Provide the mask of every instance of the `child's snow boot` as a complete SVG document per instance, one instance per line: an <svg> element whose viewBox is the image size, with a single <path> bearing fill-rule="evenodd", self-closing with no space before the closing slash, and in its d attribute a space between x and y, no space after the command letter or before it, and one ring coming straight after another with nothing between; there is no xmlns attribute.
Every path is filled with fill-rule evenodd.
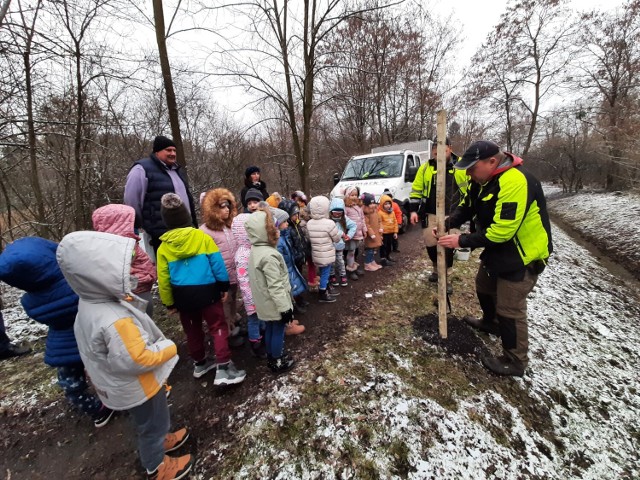
<svg viewBox="0 0 640 480"><path fill-rule="evenodd" d="M268 362L268 366L273 373L278 375L292 369L296 362L287 355L283 355L280 357L275 358L273 357L269 357Z"/></svg>
<svg viewBox="0 0 640 480"><path fill-rule="evenodd" d="M319 292L319 301L322 303L332 303L336 301L335 297L331 296L328 291L327 289L320 289Z"/></svg>

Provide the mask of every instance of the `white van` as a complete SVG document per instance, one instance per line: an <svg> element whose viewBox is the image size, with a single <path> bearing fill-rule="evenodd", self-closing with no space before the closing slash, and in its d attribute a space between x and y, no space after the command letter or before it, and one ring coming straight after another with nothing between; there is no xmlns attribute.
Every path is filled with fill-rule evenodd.
<svg viewBox="0 0 640 480"><path fill-rule="evenodd" d="M401 232L405 231L408 225L409 207L409 198L413 181L419 166L428 160L430 153L430 141L423 141L419 142L412 142L408 145L422 147L420 152L408 149L397 149L407 144L380 147L372 150L372 153L352 157L347 164L342 174L334 174L335 187L330 193L331 198L344 196L345 189L350 186L357 186L361 193L371 193L379 200L385 189L389 190L393 196L395 202L401 206L403 211L403 222L400 228Z"/></svg>

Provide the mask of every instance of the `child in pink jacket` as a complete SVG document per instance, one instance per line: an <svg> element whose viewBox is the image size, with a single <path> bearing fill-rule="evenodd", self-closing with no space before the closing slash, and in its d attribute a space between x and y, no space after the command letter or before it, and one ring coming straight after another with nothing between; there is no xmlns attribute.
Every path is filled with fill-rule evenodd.
<svg viewBox="0 0 640 480"><path fill-rule="evenodd" d="M93 227L95 231L104 232L135 239L136 241L131 271L133 276L137 279L137 287L133 289L133 293L147 302L146 312L151 318L153 314L153 298L151 290L153 285L157 279L157 272L156 267L149 257L139 245L140 237L136 235L134 230L135 216L135 210L131 207L127 205L117 204L109 204L95 210L92 215Z"/></svg>
<svg viewBox="0 0 640 480"><path fill-rule="evenodd" d="M346 261L347 264L346 269L350 274L351 280L357 280L359 275L364 275L364 270L359 268L359 264L356 261L356 252L360 249L361 251L364 238L366 237L367 229L365 219L365 215L362 206L359 189L356 186L346 187L344 198L345 206L345 213L348 218L357 224L355 235L347 242L345 250L347 252Z"/></svg>
<svg viewBox="0 0 640 480"><path fill-rule="evenodd" d="M231 229L233 221L237 214L237 206L234 195L228 190L224 188L216 188L205 193L201 199L201 210L204 223L198 228L211 236L218 247L223 258L228 275L230 284L228 301L224 303L225 316L229 325L232 338L236 335L240 328L235 326L241 318L237 312L236 305L238 286L235 263L235 257L237 249L237 243ZM229 342L233 347L234 343L230 337Z"/></svg>
<svg viewBox="0 0 640 480"><path fill-rule="evenodd" d="M237 278L237 283L240 291L247 316L247 327L250 347L253 354L259 358L266 358L267 356L264 338L262 333L264 326L257 316L255 303L253 297L249 280L248 265L249 267L249 257L251 250L251 244L245 227L245 223L253 212L258 209L259 202L264 200L260 191L252 188L246 192L244 200L250 213L243 213L238 215L234 218L231 226L231 230L236 242L235 266Z"/></svg>

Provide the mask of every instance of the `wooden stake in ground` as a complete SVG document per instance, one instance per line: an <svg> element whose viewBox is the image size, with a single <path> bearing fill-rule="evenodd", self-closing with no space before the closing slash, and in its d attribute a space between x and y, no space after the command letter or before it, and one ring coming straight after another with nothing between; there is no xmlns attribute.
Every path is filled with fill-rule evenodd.
<svg viewBox="0 0 640 480"><path fill-rule="evenodd" d="M436 192L436 217L438 237L445 234L445 199L446 177L446 137L447 133L446 120L446 110L440 110L437 114L437 169ZM439 331L441 338L447 338L447 270L445 248L438 244L437 249L438 296Z"/></svg>

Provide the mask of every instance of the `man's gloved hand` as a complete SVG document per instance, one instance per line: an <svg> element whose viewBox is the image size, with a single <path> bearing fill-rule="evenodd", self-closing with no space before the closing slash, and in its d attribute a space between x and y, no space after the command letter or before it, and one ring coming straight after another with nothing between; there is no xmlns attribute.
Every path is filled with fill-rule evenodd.
<svg viewBox="0 0 640 480"><path fill-rule="evenodd" d="M290 309L288 311L280 313L281 317L281 321L286 324L290 323L292 321L293 317L293 311L294 310Z"/></svg>

